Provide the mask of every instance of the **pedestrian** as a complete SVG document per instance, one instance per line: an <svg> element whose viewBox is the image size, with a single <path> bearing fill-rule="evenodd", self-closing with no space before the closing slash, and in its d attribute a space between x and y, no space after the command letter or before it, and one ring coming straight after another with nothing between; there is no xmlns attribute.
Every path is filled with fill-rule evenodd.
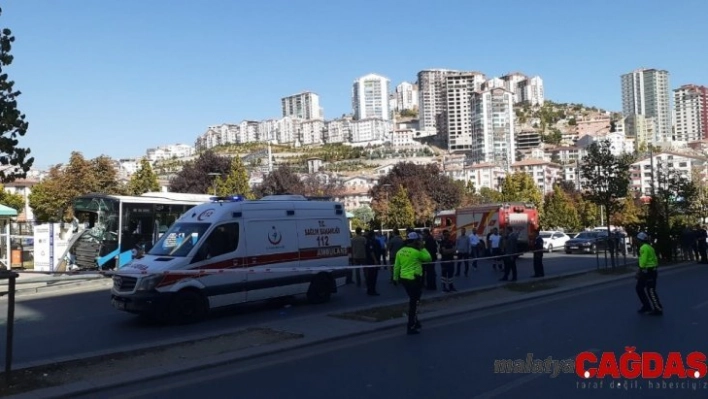
<svg viewBox="0 0 708 399"><path fill-rule="evenodd" d="M362 266L367 264L366 254L367 240L363 235L363 231L361 227L357 227L355 230L355 236L351 238L352 257L352 261L353 265L358 266ZM361 286L361 272L360 268L356 268L353 272L355 276L357 288ZM348 277L349 282L351 282L351 276Z"/></svg>
<svg viewBox="0 0 708 399"><path fill-rule="evenodd" d="M431 256L431 261L427 263L423 266L424 270L424 276L425 286L427 290L433 291L437 291L437 284L436 265L438 257L438 244L430 233L429 229L424 229L422 236L423 236L425 248Z"/></svg>
<svg viewBox="0 0 708 399"><path fill-rule="evenodd" d="M650 242L650 237L645 232L641 232L636 236L640 244L639 254L639 269L636 276L637 280L636 291L643 306L638 311L639 314L663 315L663 309L656 291L658 260L656 253Z"/></svg>
<svg viewBox="0 0 708 399"><path fill-rule="evenodd" d="M373 265L379 265L381 257L381 246L373 230L368 232L366 244L366 260L367 266L364 270L365 279L367 288L367 295L372 296L380 296L376 289L379 267Z"/></svg>
<svg viewBox="0 0 708 399"><path fill-rule="evenodd" d="M535 232L536 237L534 242L533 251L533 261L534 273L531 277L536 278L544 277L545 273L544 274L543 257L545 247L543 239L540 234L540 227Z"/></svg>
<svg viewBox="0 0 708 399"><path fill-rule="evenodd" d="M684 261L694 261L693 250L693 244L695 240L695 235L689 226L685 226L682 232L680 237L681 243L681 249L682 257Z"/></svg>
<svg viewBox="0 0 708 399"><path fill-rule="evenodd" d="M470 243L469 238L466 234L466 230L464 227L460 229L460 235L456 238L457 263L455 276L459 278L461 272L463 262L465 267L464 272L465 277L467 277L469 273L469 263Z"/></svg>
<svg viewBox="0 0 708 399"><path fill-rule="evenodd" d="M697 245L698 251L700 255L700 259L699 263L704 264L708 263L708 232L705 226L698 226L697 233Z"/></svg>
<svg viewBox="0 0 708 399"><path fill-rule="evenodd" d="M481 244L481 240L479 238L476 234L474 229L469 236L470 249L469 258L471 260L473 271L477 271L478 270L477 266L477 262L476 258L480 257Z"/></svg>
<svg viewBox="0 0 708 399"><path fill-rule="evenodd" d="M494 228L491 233L488 237L488 248L490 248L490 254L493 258L492 263L494 270L500 269L498 270L503 270L502 265L501 250L501 246L500 246L502 238L499 234L498 229Z"/></svg>
<svg viewBox="0 0 708 399"><path fill-rule="evenodd" d="M388 243L389 262L392 266L395 262L395 258L397 253L400 249L404 247L405 242L401 236L399 229L393 229L391 238ZM393 270L391 270L391 282L393 282Z"/></svg>
<svg viewBox="0 0 708 399"><path fill-rule="evenodd" d="M433 261L431 255L425 247L424 242L418 233L412 232L407 235L406 246L402 248L397 252L394 263L393 281L395 285L399 282L403 285L409 298L407 330L407 334L411 335L418 334L422 326L418 318L418 312L419 302L422 296L423 280L423 264Z"/></svg>
<svg viewBox="0 0 708 399"><path fill-rule="evenodd" d="M509 281L509 275L511 272L511 281L517 281L517 270L516 259L518 255L518 233L514 232L512 227L508 227L503 241L503 252L505 256L503 257L504 267L504 274L500 281Z"/></svg>
<svg viewBox="0 0 708 399"><path fill-rule="evenodd" d="M449 230L445 230L443 233L443 237L440 243L441 267L441 276L442 292L452 292L456 291L453 283L453 279L455 268L455 259L456 243L451 239Z"/></svg>

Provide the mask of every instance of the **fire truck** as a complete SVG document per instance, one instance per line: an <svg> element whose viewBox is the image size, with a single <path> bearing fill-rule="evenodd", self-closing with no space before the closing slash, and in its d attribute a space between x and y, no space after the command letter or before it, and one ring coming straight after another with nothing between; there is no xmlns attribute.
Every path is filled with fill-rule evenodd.
<svg viewBox="0 0 708 399"><path fill-rule="evenodd" d="M501 234L509 226L519 233L518 245L520 250L525 251L529 249L531 244L536 238L536 232L539 226L538 210L533 204L518 202L499 204L487 204L442 211L437 213L434 222L433 234L436 239L441 238L443 230L449 230L451 238L455 239L461 228L465 228L468 235L474 232L486 246L487 235L496 227Z"/></svg>

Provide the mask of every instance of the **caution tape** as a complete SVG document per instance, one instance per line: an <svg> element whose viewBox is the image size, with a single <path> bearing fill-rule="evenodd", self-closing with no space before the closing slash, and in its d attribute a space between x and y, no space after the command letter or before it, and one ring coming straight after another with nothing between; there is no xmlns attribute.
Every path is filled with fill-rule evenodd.
<svg viewBox="0 0 708 399"><path fill-rule="evenodd" d="M394 265L370 264L368 265L328 266L306 267L271 267L261 266L245 267L235 266L231 268L213 269L166 270L160 271L155 271L143 270L127 266L119 270L105 271L71 271L55 272L33 271L19 271L18 274L68 275L73 276L79 276L81 275L92 276L135 275L154 275L158 274L167 275L203 275L233 273L248 273L252 274L269 273L317 272L341 270L351 270L381 267L392 267ZM542 252L545 250L535 250L532 251L483 257L468 258L439 261L442 262L476 262L486 260L501 260L512 255L516 257L528 253Z"/></svg>

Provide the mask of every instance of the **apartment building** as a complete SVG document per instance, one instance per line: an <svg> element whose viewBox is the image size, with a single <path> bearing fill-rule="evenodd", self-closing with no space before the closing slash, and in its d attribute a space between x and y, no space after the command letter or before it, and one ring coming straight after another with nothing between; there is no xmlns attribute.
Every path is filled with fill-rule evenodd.
<svg viewBox="0 0 708 399"><path fill-rule="evenodd" d="M689 142L708 139L708 87L695 85L684 85L674 90L675 140L680 141Z"/></svg>
<svg viewBox="0 0 708 399"><path fill-rule="evenodd" d="M513 108L513 93L501 88L495 88L485 91L473 93L471 99L471 122L472 146L471 158L474 163L491 163L499 166L508 171L511 165L516 160L515 126L515 116ZM457 145L456 141L451 140L449 146Z"/></svg>
<svg viewBox="0 0 708 399"><path fill-rule="evenodd" d="M281 103L282 117L289 117L307 120L324 119L323 111L320 105L320 100L318 95L312 92L307 91L282 98Z"/></svg>
<svg viewBox="0 0 708 399"><path fill-rule="evenodd" d="M354 119L359 120L374 118L386 120L390 120L391 114L389 108L389 104L390 82L388 78L375 74L369 74L356 80L353 85L352 94L352 103Z"/></svg>
<svg viewBox="0 0 708 399"><path fill-rule="evenodd" d="M651 122L655 124L652 135L646 138L648 143L655 144L662 142L669 142L673 141L672 126L672 114L670 106L669 72L665 70L653 69L638 69L621 76L622 99L623 113L627 120L626 132L629 137L638 137L640 134L636 116L640 115L646 118L653 118Z"/></svg>
<svg viewBox="0 0 708 399"><path fill-rule="evenodd" d="M526 173L530 175L540 190L544 195L553 192L553 185L563 180L562 166L545 160L535 159L527 159L510 165L512 172L517 173L517 172Z"/></svg>
<svg viewBox="0 0 708 399"><path fill-rule="evenodd" d="M443 120L444 124L441 129L447 139L448 147L448 151L469 151L473 148L472 137L472 125L471 116L472 112L471 101L474 93L481 90L482 86L485 82L485 76L478 72L451 72L446 75L445 96L445 106L443 110Z"/></svg>
<svg viewBox="0 0 708 399"><path fill-rule="evenodd" d="M446 105L446 76L451 72L457 72L446 69L431 69L421 71L417 74L419 93L419 129L430 134L436 134L438 131L438 126Z"/></svg>
<svg viewBox="0 0 708 399"><path fill-rule="evenodd" d="M692 179L694 173L700 173L702 181L705 181L708 170L708 158L691 155L672 152L661 152L643 158L632 164L630 170L631 176L631 190L640 195L651 195L652 191L652 183L655 187L659 187L665 183L670 171L676 172L687 179Z"/></svg>

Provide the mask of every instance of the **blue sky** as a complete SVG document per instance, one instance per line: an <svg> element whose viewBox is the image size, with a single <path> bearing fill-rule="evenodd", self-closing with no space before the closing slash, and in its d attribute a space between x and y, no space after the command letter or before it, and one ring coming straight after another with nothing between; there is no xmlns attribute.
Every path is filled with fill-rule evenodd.
<svg viewBox="0 0 708 399"><path fill-rule="evenodd" d="M706 51L708 0L584 0L486 0L363 0L351 1L327 0L121 0L3 0L2 27L10 27L17 38L13 51L16 60L7 71L23 93L19 105L30 121L30 132L20 143L31 148L39 167L65 162L73 149L89 157L105 154L116 158L142 155L147 147L180 142L192 144L208 125L279 116L281 97L309 89L319 94L327 119L351 112L351 84L355 78L372 72L388 76L394 85L406 80L413 82L419 69L444 68L482 71L490 77L514 71L543 76L547 98L559 102L578 102L614 110L621 109L619 75L641 67L668 69L673 88L685 83L708 84Z"/></svg>

